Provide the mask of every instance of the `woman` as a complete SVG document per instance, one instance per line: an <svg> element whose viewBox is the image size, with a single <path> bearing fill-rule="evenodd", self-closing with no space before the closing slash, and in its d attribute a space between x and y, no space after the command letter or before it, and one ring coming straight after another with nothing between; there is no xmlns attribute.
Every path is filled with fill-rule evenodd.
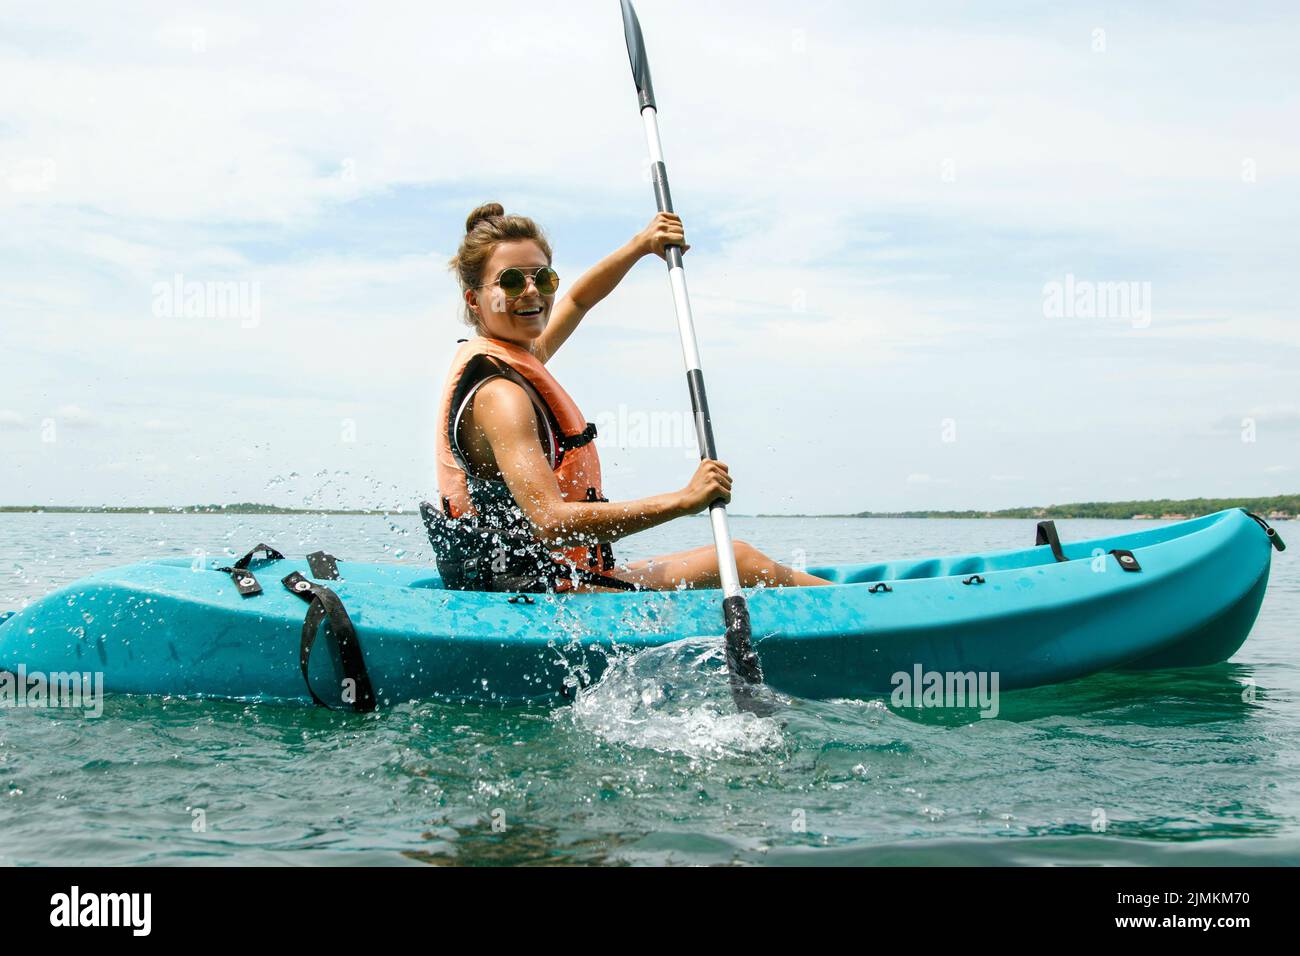
<svg viewBox="0 0 1300 956"><path fill-rule="evenodd" d="M557 304L551 247L531 218L505 215L502 206L492 202L471 212L459 251L450 263L463 289L466 321L477 333L457 353L443 393L439 418L438 481L442 512L425 511L442 575L449 587L501 590L622 590L720 586L715 548L707 546L624 565L616 565L609 542L705 509L713 500L731 501L732 480L725 463L703 460L687 485L679 490L627 502L611 502L602 495L594 428L544 366L578 326L588 311L613 290L637 260L652 252L662 258L669 244L687 248L680 218L663 212L631 241L589 270ZM741 540L734 543L741 585L822 585L828 581L781 565Z"/></svg>

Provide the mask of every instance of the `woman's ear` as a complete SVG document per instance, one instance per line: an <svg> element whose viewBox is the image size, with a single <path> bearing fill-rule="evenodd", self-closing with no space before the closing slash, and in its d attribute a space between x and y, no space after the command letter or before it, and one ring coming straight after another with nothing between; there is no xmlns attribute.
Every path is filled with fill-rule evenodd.
<svg viewBox="0 0 1300 956"><path fill-rule="evenodd" d="M477 300L476 290L469 289L465 291L465 299L467 307L478 319L481 324L482 317Z"/></svg>

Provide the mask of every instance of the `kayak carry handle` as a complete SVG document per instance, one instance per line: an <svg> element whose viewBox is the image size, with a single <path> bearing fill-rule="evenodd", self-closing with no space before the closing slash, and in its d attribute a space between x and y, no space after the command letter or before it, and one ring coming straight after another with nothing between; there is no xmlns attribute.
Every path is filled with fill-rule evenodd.
<svg viewBox="0 0 1300 956"><path fill-rule="evenodd" d="M1278 552L1282 552L1286 550L1286 544L1274 528L1270 526L1266 520L1260 516L1250 512L1246 512L1247 516L1257 522L1265 532L1268 539L1273 546Z"/></svg>
<svg viewBox="0 0 1300 956"><path fill-rule="evenodd" d="M354 625L338 595L327 587L313 583L296 571L281 579L285 589L309 604L300 635L299 659L301 675L311 698L317 705L333 710L330 704L317 695L310 682L310 657L322 622L328 622L327 631L334 640L345 680L351 680L356 698L350 702L355 712L370 712L376 709L377 699L366 666L364 656Z"/></svg>
<svg viewBox="0 0 1300 956"><path fill-rule="evenodd" d="M1038 522L1036 530L1036 539L1035 546L1049 545L1056 562L1065 562L1069 560L1064 554L1054 521L1050 520Z"/></svg>
<svg viewBox="0 0 1300 956"><path fill-rule="evenodd" d="M873 585L868 589L868 593L890 593L893 589L887 584L883 582L880 582Z"/></svg>

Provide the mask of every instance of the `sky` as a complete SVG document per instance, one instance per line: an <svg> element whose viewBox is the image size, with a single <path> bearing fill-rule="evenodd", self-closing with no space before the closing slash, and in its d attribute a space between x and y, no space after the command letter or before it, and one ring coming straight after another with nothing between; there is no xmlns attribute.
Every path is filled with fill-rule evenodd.
<svg viewBox="0 0 1300 956"><path fill-rule="evenodd" d="M1080 501L1269 495L1300 492L1300 338L1295 291L1300 255L1300 15L1292 4L794 3L642 1L638 7L654 77L672 192L692 246L685 263L719 450L736 479L732 510L747 514L1005 507ZM165 505L254 501L297 507L408 508L434 493L435 406L458 337L458 288L447 268L471 208L490 199L537 220L550 236L562 285L632 238L655 213L617 2L421 3L4 4L0 17L0 504ZM593 311L549 366L599 428L607 495L618 501L682 488L697 461L680 348L664 263L650 255Z"/></svg>

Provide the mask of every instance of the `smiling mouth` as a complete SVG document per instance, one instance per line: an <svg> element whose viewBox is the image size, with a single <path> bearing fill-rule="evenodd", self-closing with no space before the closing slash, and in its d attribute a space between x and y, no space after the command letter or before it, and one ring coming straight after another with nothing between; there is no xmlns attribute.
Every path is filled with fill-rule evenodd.
<svg viewBox="0 0 1300 956"><path fill-rule="evenodd" d="M516 310L513 314L519 317L526 318L532 318L540 316L543 311L541 307L533 307L535 308Z"/></svg>

